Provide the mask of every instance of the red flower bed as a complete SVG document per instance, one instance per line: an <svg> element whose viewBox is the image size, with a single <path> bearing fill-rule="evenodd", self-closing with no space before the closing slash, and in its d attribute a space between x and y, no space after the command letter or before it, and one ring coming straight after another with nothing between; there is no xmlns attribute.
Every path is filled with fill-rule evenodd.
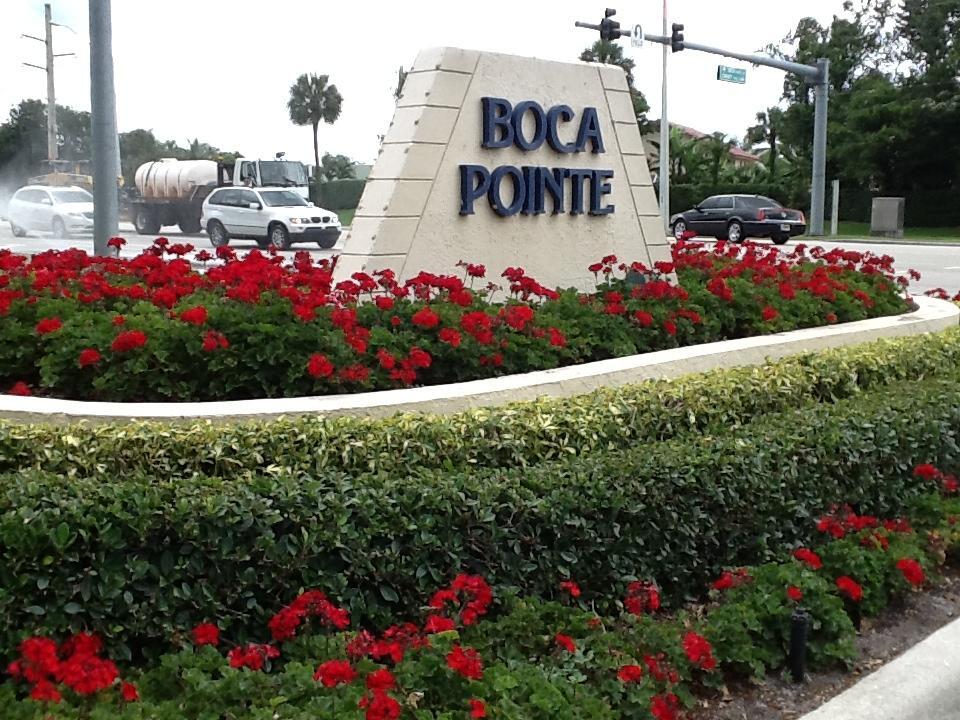
<svg viewBox="0 0 960 720"><path fill-rule="evenodd" d="M398 720L418 717L579 717L680 719L699 695L715 695L727 680L782 668L789 651L791 617L800 603L813 620L806 645L811 669L831 667L855 657L853 615L874 614L908 592L920 591L949 550L960 546L960 536L953 533L959 507L950 492L935 484L944 474L932 465L919 465L914 474L931 482L931 496L923 500L920 532L902 518L883 520L847 508L835 509L817 523L825 535L819 554L801 547L781 561L723 573L707 603L663 613L655 581L628 582L622 614L598 617L592 601L583 601L577 581L560 581L556 602L496 593L482 576L462 574L434 593L424 610L425 624L407 621L379 631L352 629L348 612L318 590L303 591L267 622L271 642L221 643L220 628L209 621L176 635L171 653L137 672L137 685L123 680L96 636L80 632L60 643L44 635L27 636L18 646L0 685L17 719L95 707L102 717L241 717L267 705L271 716L276 706L334 720ZM889 536L890 545L881 547L857 542L876 532ZM448 622L435 628L437 617Z"/></svg>
<svg viewBox="0 0 960 720"><path fill-rule="evenodd" d="M898 313L909 308L903 291L909 279L894 276L891 257L849 251L796 248L788 255L763 245L718 243L711 248L695 243L675 243L672 263L658 263L652 268L607 257L590 267L598 281L593 293L546 288L519 268L507 268L497 280L483 284L486 267L461 262L462 276L422 273L400 284L390 270L334 281L334 264L299 252L291 262L254 251L239 259L230 249L218 249L219 260L200 272L181 256L193 249L161 240L133 260L91 257L78 250L44 253L28 258L0 250L0 391L105 400L208 400L338 393L460 381L548 368L680 346Z"/></svg>

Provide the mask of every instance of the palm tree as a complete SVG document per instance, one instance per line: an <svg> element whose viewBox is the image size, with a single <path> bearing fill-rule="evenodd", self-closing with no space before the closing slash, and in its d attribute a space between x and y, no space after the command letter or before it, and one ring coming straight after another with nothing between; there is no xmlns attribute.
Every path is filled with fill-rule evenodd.
<svg viewBox="0 0 960 720"><path fill-rule="evenodd" d="M701 146L709 159L711 171L711 181L714 186L718 185L721 169L725 163L729 163L730 159L730 150L734 148L736 143L721 132L715 132L710 136L700 140Z"/></svg>
<svg viewBox="0 0 960 720"><path fill-rule="evenodd" d="M757 125L747 128L746 143L748 148L756 144L765 143L769 145L769 171L771 179L776 177L776 163L778 156L778 138L779 128L782 122L783 113L781 109L774 107L765 112L760 112L756 114Z"/></svg>
<svg viewBox="0 0 960 720"><path fill-rule="evenodd" d="M301 74L291 87L288 108L291 121L297 125L312 125L315 157L315 166L319 167L321 164L318 146L318 127L321 121L332 124L338 119L341 113L343 98L334 84L329 84L329 75L317 75L311 74Z"/></svg>

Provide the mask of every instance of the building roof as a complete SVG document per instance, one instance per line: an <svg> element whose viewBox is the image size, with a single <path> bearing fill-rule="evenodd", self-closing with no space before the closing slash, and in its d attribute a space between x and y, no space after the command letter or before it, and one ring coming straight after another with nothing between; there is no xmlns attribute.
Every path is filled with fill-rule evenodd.
<svg viewBox="0 0 960 720"><path fill-rule="evenodd" d="M732 158L744 163L762 163L762 158L757 155L737 147L732 147L729 153ZM710 135L690 127L676 123L670 123L670 128L679 130L688 137L696 140L710 137ZM650 124L659 132L659 121L654 121Z"/></svg>

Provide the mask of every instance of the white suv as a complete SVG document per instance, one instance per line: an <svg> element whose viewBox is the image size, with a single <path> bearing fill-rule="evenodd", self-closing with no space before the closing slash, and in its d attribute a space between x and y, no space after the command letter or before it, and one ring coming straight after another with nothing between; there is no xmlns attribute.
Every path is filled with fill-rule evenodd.
<svg viewBox="0 0 960 720"><path fill-rule="evenodd" d="M227 245L232 237L254 239L263 247L273 245L279 249L288 249L295 242L315 242L323 249L333 248L341 233L340 221L335 213L315 206L292 189L279 187L250 188L233 186L216 189L203 201L201 222L215 248Z"/></svg>
<svg viewBox="0 0 960 720"><path fill-rule="evenodd" d="M39 231L52 232L56 238L67 238L72 233L93 231L94 219L94 208L92 195L81 187L51 187L39 185L31 185L19 189L9 201L7 216L14 236L23 237L30 231Z"/></svg>

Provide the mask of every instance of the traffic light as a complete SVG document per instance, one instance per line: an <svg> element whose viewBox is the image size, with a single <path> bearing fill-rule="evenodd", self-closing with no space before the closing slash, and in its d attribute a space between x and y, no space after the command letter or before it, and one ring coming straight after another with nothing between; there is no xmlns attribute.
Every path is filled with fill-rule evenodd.
<svg viewBox="0 0 960 720"><path fill-rule="evenodd" d="M684 24L674 23L672 27L671 47L673 52L679 52L684 50Z"/></svg>
<svg viewBox="0 0 960 720"><path fill-rule="evenodd" d="M620 22L610 19L616 14L616 10L608 7L605 11L605 16L600 25L600 35L602 40L607 41L613 41L617 40L621 37L620 26Z"/></svg>

